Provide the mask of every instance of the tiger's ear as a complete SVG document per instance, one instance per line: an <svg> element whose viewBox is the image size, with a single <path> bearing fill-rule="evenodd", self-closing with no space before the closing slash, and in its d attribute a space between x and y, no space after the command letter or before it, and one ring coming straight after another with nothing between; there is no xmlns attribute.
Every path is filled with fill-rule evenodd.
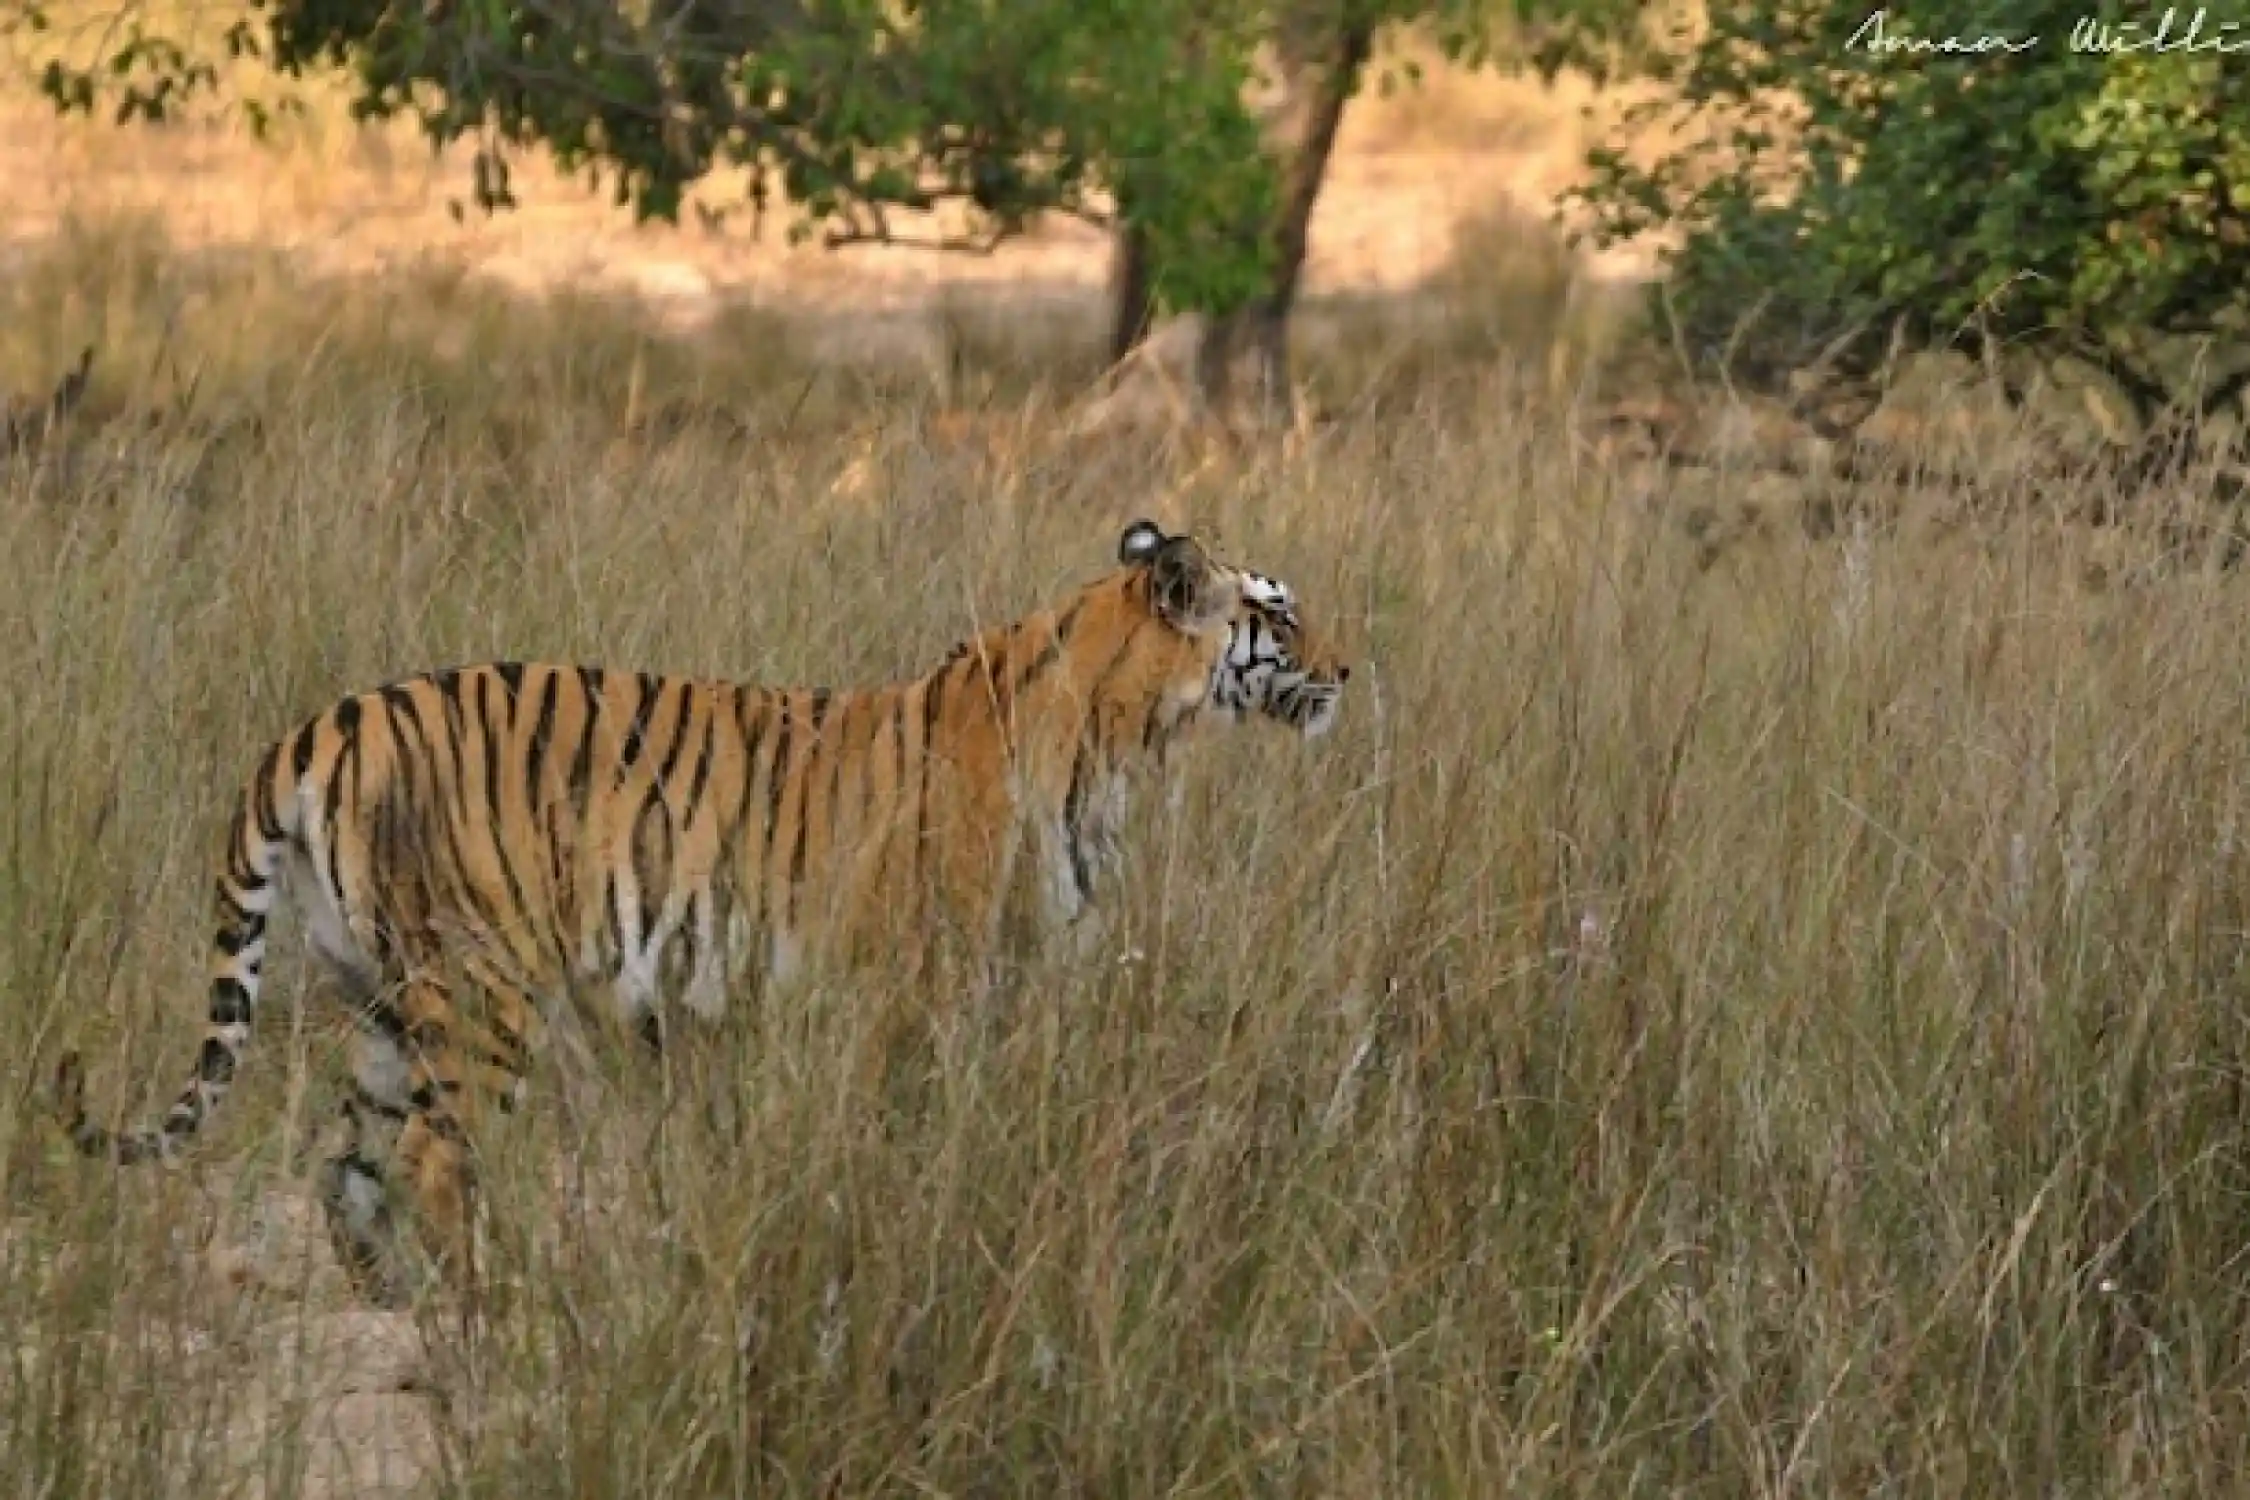
<svg viewBox="0 0 2250 1500"><path fill-rule="evenodd" d="M1148 564L1168 540L1160 527L1152 521L1140 519L1127 526L1121 536L1118 552L1119 563L1130 565Z"/></svg>
<svg viewBox="0 0 2250 1500"><path fill-rule="evenodd" d="M1151 598L1160 617L1173 627L1189 631L1222 613L1221 577L1202 547L1190 537L1167 538L1156 551L1149 565Z"/></svg>

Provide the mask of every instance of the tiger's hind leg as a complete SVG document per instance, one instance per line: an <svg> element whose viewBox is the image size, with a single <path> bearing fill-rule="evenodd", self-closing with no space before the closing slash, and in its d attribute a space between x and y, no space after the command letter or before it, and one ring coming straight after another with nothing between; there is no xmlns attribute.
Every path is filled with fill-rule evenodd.
<svg viewBox="0 0 2250 1500"><path fill-rule="evenodd" d="M333 1247L347 1278L362 1297L380 1306L396 1308L406 1303L420 1284L399 1253L389 1176L400 1137L411 1117L409 1069L402 1038L370 1027L359 1038L353 1063L352 1094L343 1107L345 1138L342 1150L324 1164L321 1177L321 1198Z"/></svg>
<svg viewBox="0 0 2250 1500"><path fill-rule="evenodd" d="M410 1115L408 1058L391 996L404 981L404 971L387 933L364 911L347 914L300 848L292 848L288 877L303 914L310 948L342 990L356 1026L349 1092L342 1107L343 1139L340 1150L322 1164L317 1185L331 1243L347 1279L362 1298L386 1308L405 1305L419 1283L397 1251L397 1230L390 1179L398 1138Z"/></svg>
<svg viewBox="0 0 2250 1500"><path fill-rule="evenodd" d="M544 1024L529 993L480 956L465 960L459 984L426 977L409 987L401 1012L408 1033L409 1116L400 1133L396 1152L405 1191L413 1202L423 1245L443 1276L466 1293L472 1306L483 1300L474 1253L473 1217L478 1176L470 1138L489 1108L512 1114L528 1084L531 1051Z"/></svg>
<svg viewBox="0 0 2250 1500"><path fill-rule="evenodd" d="M527 995L480 961L465 965L466 985L457 986L423 970L405 982L395 1006L372 1010L355 1065L353 1097L346 1106L348 1133L345 1150L327 1164L323 1195L338 1256L363 1296L396 1307L422 1288L426 1279L409 1266L397 1233L397 1209L410 1209L423 1251L441 1277L466 1290L472 1287L471 1224L476 1179L467 1130L487 1101L509 1112L523 1088L537 1015ZM471 995L486 1002L479 1014L470 1014L458 1001Z"/></svg>

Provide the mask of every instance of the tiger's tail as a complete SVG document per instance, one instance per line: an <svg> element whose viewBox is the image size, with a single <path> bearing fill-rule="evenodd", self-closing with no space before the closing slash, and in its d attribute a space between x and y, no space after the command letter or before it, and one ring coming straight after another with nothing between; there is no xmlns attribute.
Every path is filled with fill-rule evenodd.
<svg viewBox="0 0 2250 1500"><path fill-rule="evenodd" d="M276 896L278 870L284 849L301 831L297 792L300 776L283 772L279 745L270 750L246 790L228 836L227 851L216 886L217 929L213 946L206 1030L191 1080L165 1114L159 1130L115 1133L92 1121L85 1106L83 1064L77 1051L65 1052L56 1067L54 1104L61 1121L80 1153L125 1164L174 1157L226 1097L248 1044L261 981L267 920Z"/></svg>

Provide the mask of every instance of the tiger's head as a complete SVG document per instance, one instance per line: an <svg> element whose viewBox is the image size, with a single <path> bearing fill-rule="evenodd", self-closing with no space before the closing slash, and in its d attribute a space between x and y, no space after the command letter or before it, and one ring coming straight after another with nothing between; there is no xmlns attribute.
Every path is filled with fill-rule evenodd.
<svg viewBox="0 0 2250 1500"><path fill-rule="evenodd" d="M1204 706L1230 720L1253 714L1275 720L1310 738L1328 732L1337 719L1350 667L1328 644L1306 628L1294 591L1283 580L1216 561L1191 537L1166 535L1153 521L1137 520L1123 531L1118 557L1127 567L1147 570L1151 595L1160 613L1183 630L1214 635L1223 627L1224 640L1212 667Z"/></svg>

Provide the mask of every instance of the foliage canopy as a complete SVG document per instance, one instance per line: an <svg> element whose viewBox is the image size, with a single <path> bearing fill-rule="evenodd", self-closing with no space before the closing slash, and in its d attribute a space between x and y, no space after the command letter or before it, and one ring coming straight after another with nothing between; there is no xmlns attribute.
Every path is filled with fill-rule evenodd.
<svg viewBox="0 0 2250 1500"><path fill-rule="evenodd" d="M1249 98L1262 46L1320 52L1320 37L1419 21L1449 56L1478 63L1501 53L1550 73L1569 63L1603 66L1606 42L1640 14L1642 0L254 0L222 37L229 58L263 63L283 75L340 74L357 119L413 118L434 146L475 142L475 200L488 211L513 205L507 161L523 148L545 147L562 168L600 181L639 218L678 219L690 189L729 168L747 175L746 207L761 215L779 191L797 210L794 233L824 231L832 242L898 241L894 211L957 207L941 246L985 249L1045 211L1108 222L1127 214L1153 267L1158 304L1225 313L1250 301L1270 284L1279 169ZM50 59L42 83L58 107L158 121L219 82L213 62L129 14L93 58ZM46 28L45 0L0 0L17 27Z"/></svg>
<svg viewBox="0 0 2250 1500"><path fill-rule="evenodd" d="M1694 353L1767 378L1830 355L1843 370L1869 370L1890 341L1980 349L1998 343L2078 352L2108 369L2146 406L2164 393L2147 335L2214 334L2241 327L2250 285L2250 63L2210 49L2215 24L2190 37L2187 13L2072 0L1985 0L1871 13L1810 0L1712 0L1704 35L1674 43L1679 110L1705 129L1648 167L1599 150L1585 197L1604 241L1670 224L1682 231L1667 290Z"/></svg>
<svg viewBox="0 0 2250 1500"><path fill-rule="evenodd" d="M690 188L727 168L747 174L744 206L761 215L778 195L795 206L795 234L824 230L832 242L897 240L895 210L960 209L934 243L949 249L983 250L1049 209L1104 221L1104 195L1129 191L1137 220L1176 273L1165 294L1188 305L1230 305L1260 284L1255 247L1223 232L1268 212L1274 180L1247 97L1254 13L1183 0L478 0L252 0L223 38L225 52L289 76L340 75L355 119L412 118L434 147L474 141L476 201L489 211L514 205L506 162L522 148L544 147L562 168L602 184L639 219L678 220ZM158 121L219 84L213 60L133 19L90 58L49 58L40 81L58 108ZM48 30L47 12L13 2L13 29ZM707 218L731 209L703 202Z"/></svg>

